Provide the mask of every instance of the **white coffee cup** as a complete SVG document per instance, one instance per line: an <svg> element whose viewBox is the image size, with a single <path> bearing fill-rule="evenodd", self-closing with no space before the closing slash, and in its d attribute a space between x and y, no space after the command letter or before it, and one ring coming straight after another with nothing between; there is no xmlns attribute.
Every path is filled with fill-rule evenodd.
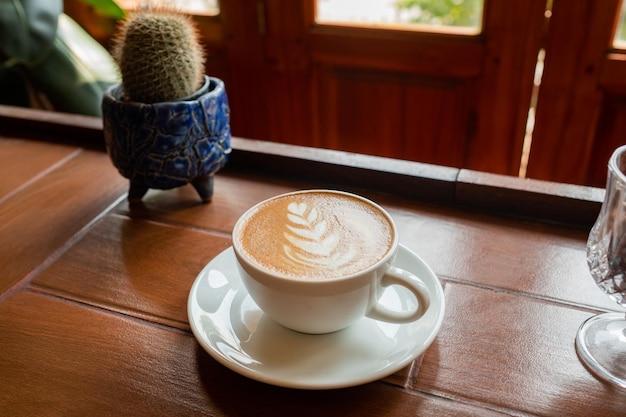
<svg viewBox="0 0 626 417"><path fill-rule="evenodd" d="M357 195L334 190L304 190L281 195L265 200L246 211L235 224L232 237L234 250L243 282L249 294L263 312L279 324L296 331L314 334L334 332L347 327L365 316L385 322L404 323L418 320L430 306L430 294L424 283L412 273L393 266L399 245L396 228L390 215L376 203ZM395 312L379 303L380 297L388 285L398 285L406 288L416 297L416 309Z"/></svg>

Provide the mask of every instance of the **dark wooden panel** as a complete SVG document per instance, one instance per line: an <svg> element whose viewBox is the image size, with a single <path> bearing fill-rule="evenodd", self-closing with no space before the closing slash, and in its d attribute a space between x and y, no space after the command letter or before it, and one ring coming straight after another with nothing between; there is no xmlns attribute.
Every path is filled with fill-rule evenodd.
<svg viewBox="0 0 626 417"><path fill-rule="evenodd" d="M626 94L626 81L623 76L626 72L626 54L624 50L613 53L609 53L604 61L602 66L599 71L599 77L598 81L600 88L610 94L614 94L621 95Z"/></svg>
<svg viewBox="0 0 626 417"><path fill-rule="evenodd" d="M613 36L621 2L617 0L598 1L590 0L574 2L555 0L546 38L546 55L543 76L538 98L532 144L527 172L527 177L567 183L600 186L603 181L587 184L588 171L598 166L605 167L604 158L592 159L592 151L596 143L601 143L608 139L599 124L607 122L602 115L603 96L616 87L615 74L611 75L617 68L609 54L612 50ZM608 73L603 74L604 64L609 64Z"/></svg>
<svg viewBox="0 0 626 417"><path fill-rule="evenodd" d="M456 167L462 166L464 161L468 118L466 105L468 90L463 82L388 72L370 72L354 68L327 68L322 70L319 79L320 98L318 111L320 118L316 146L347 151Z"/></svg>
<svg viewBox="0 0 626 417"><path fill-rule="evenodd" d="M374 155L389 156L397 153L403 139L403 127L404 115L402 109L401 85L388 74L364 74L362 70L350 69L324 69L317 88L321 89L319 103L320 125L318 143L320 147L354 152L360 149L362 153Z"/></svg>
<svg viewBox="0 0 626 417"><path fill-rule="evenodd" d="M402 104L402 113L405 124L400 152L392 155L397 158L405 159L452 167L463 167L465 163L468 134L471 128L472 119L468 116L469 110L468 106L473 89L472 82L448 80L441 80L436 81L425 79L413 85L403 86L405 99ZM390 138L391 142L396 142L396 138Z"/></svg>
<svg viewBox="0 0 626 417"><path fill-rule="evenodd" d="M590 162L585 179L585 184L604 188L606 185L608 166L608 162L615 149L622 145L626 144L626 95L607 94L603 97L596 133L596 139L593 143L590 158ZM623 86L626 92L626 79Z"/></svg>
<svg viewBox="0 0 626 417"><path fill-rule="evenodd" d="M418 31L392 30L324 25L315 25L310 32L310 41L311 54L314 61L325 65L342 66L357 66L366 70L371 69L396 71L447 78L460 78L465 79L479 76L482 69L485 52L485 47L479 36L439 34Z"/></svg>
<svg viewBox="0 0 626 417"><path fill-rule="evenodd" d="M546 0L492 0L485 2L485 13L483 35L486 51L480 78L476 82L475 91L468 93L475 98L470 104L471 108L468 115L471 119L464 168L480 171L518 176L522 150L533 86L533 81L537 60L537 55L542 45L546 4Z"/></svg>
<svg viewBox="0 0 626 417"><path fill-rule="evenodd" d="M226 86L231 110L231 128L234 135L267 140L272 140L272 133L269 124L269 107L273 106L272 101L273 92L267 82L268 69L266 65L264 37L260 34L258 27L257 2L249 1L221 1L220 6L220 21L223 26L224 36L225 62L223 66L226 75L229 82ZM289 114L287 109L281 109L284 114Z"/></svg>

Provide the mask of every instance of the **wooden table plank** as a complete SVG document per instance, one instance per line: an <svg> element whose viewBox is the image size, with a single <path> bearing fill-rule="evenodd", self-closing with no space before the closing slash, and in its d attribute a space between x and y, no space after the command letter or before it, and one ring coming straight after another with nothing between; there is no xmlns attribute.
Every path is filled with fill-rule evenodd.
<svg viewBox="0 0 626 417"><path fill-rule="evenodd" d="M92 151L82 151L75 156L49 172L44 178L39 178L0 204L0 261L0 295L21 280L28 274L43 263L93 220L124 195L126 188L126 184L112 166L106 154Z"/></svg>
<svg viewBox="0 0 626 417"><path fill-rule="evenodd" d="M496 217L478 213L469 213L454 209L438 207L431 208L418 204L399 206L385 204L398 226L401 242L411 248L427 262L441 278L454 281L469 282L476 285L514 292L531 297L535 297L597 310L619 311L619 306L610 300L596 286L589 272L586 262L586 241L588 232L584 230L574 230L560 226Z"/></svg>
<svg viewBox="0 0 626 417"><path fill-rule="evenodd" d="M199 346L193 337L187 333L49 296L22 291L0 304L0 361L3 365L0 374L0 410L7 410L12 415L88 415L93 417L114 415L149 416L334 416L379 417L405 415L427 415L469 417L501 415L477 404L467 405L380 383L374 383L342 390L310 391L284 389L250 380L232 372L211 359Z"/></svg>
<svg viewBox="0 0 626 417"><path fill-rule="evenodd" d="M2 174L2 181L0 181L0 202L9 195L17 191L26 184L42 175L79 151L76 147L41 142L27 141L29 140L0 137L0 165Z"/></svg>
<svg viewBox="0 0 626 417"><path fill-rule="evenodd" d="M558 305L517 296L512 294L448 283L445 290L448 309L441 332L433 345L426 353L420 371L415 377L412 388L455 400L472 403L487 403L508 413L519 414L566 416L623 416L626 402L626 390L620 390L598 380L590 374L576 356L574 342L576 332L581 323L593 314Z"/></svg>
<svg viewBox="0 0 626 417"><path fill-rule="evenodd" d="M230 236L213 234L202 231L186 229L111 214L94 226L88 233L53 264L32 282L37 288L53 292L58 295L180 328L189 329L186 309L188 293L195 278L209 261L230 245Z"/></svg>

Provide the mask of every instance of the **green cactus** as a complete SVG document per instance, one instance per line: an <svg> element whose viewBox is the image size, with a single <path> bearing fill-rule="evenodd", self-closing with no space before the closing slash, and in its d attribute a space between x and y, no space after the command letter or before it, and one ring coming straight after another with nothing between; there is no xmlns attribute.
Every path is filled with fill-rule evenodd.
<svg viewBox="0 0 626 417"><path fill-rule="evenodd" d="M192 20L184 15L172 12L148 10L150 11L139 11L128 16L121 25L113 49L113 54L120 67L125 100L146 103L173 101L191 95L200 88L204 80L204 53L199 41L196 28Z"/></svg>

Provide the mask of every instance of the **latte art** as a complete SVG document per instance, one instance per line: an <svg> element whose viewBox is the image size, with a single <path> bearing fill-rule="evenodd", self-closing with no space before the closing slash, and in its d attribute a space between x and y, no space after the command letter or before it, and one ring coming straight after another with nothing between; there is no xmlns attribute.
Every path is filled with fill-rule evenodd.
<svg viewBox="0 0 626 417"><path fill-rule="evenodd" d="M320 191L312 191L285 195L266 201L248 213L235 231L233 239L237 241L242 252L255 263L267 271L294 278L307 279L325 279L343 277L363 270L376 263L386 255L392 246L394 238L394 231L391 222L379 208L368 202L349 195Z"/></svg>
<svg viewBox="0 0 626 417"><path fill-rule="evenodd" d="M337 231L329 230L326 220L320 216L318 210L314 207L307 212L308 207L306 203L291 203L288 207L288 217L287 232L283 235L287 241L283 247L286 262L292 262L296 268L303 267L312 270L316 269L339 270L346 267L357 255L355 245L349 244L344 247L339 245L340 237Z"/></svg>

